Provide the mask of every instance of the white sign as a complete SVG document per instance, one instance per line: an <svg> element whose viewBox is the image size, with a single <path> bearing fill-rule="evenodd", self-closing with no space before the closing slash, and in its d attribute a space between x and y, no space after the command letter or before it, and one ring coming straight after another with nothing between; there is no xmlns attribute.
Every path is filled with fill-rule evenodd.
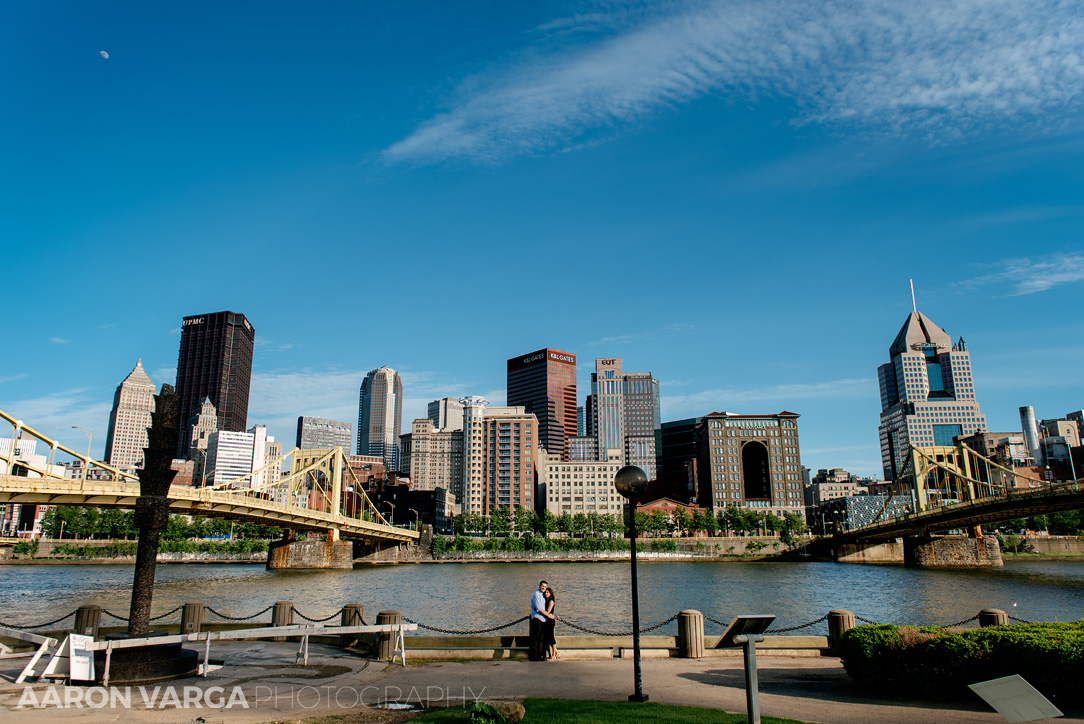
<svg viewBox="0 0 1084 724"><path fill-rule="evenodd" d="M1064 715L1051 702L1019 675L1013 675L1006 677L969 685L971 689L997 711L1009 722L1028 722Z"/></svg>
<svg viewBox="0 0 1084 724"><path fill-rule="evenodd" d="M87 651L86 646L93 642L93 637L75 634L71 634L68 639L70 648L69 655L69 679L75 681L90 681L94 680L93 663L94 651Z"/></svg>

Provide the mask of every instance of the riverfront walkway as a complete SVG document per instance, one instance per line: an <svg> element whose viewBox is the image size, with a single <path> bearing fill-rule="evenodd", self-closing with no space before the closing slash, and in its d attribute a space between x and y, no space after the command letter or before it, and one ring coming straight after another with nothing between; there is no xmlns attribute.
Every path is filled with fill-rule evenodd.
<svg viewBox="0 0 1084 724"><path fill-rule="evenodd" d="M297 644L259 641L215 645L211 655L224 665L209 676L159 684L158 703L171 686L183 700L185 687L223 687L222 702L239 686L250 706L221 709L146 706L135 691L130 710L77 708L14 709L23 695L23 687L12 684L16 660L1 662L0 699L5 724L60 722L94 724L117 721L170 724L200 720L209 724L246 724L365 712L355 701L370 706L389 700L458 705L465 699L507 700L537 697L576 699L624 700L632 689L632 660L567 660L533 663L520 660L413 663L405 668L361 659L329 646L311 644L308 668L293 664ZM1005 720L979 700L966 704L950 704L871 695L855 687L836 658L789 658L758 655L762 714L825 724L994 724ZM643 663L643 688L652 701L723 709L743 713L745 706L741 657L698 660L646 659ZM356 720L376 722L401 721L401 717L372 713ZM1084 724L1084 711L1069 711L1060 721ZM50 685L34 685L35 696L43 700Z"/></svg>

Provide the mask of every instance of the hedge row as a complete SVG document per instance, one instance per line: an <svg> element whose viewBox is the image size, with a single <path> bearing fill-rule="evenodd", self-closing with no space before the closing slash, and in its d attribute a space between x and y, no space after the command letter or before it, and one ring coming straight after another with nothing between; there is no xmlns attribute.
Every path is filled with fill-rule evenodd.
<svg viewBox="0 0 1084 724"><path fill-rule="evenodd" d="M1079 684L1084 670L1084 621L1070 623L1043 623L996 626L956 632L935 628L916 628L879 625L857 627L844 633L838 644L842 662L849 675L862 685L936 698L971 696L967 685L1018 673L1053 702L1081 703L1084 699L1084 688Z"/></svg>
<svg viewBox="0 0 1084 724"><path fill-rule="evenodd" d="M269 544L263 540L245 539L232 541L174 541L164 540L160 542L159 553L243 553L266 552ZM137 541L120 541L101 546L89 545L58 544L52 550L51 555L55 557L71 556L92 557L128 557L136 555Z"/></svg>
<svg viewBox="0 0 1084 724"><path fill-rule="evenodd" d="M464 552L499 551L629 551L629 541L624 538L551 538L529 534L521 537L496 537L483 539L460 536L450 539L438 536L433 539L432 552L437 555L453 551ZM637 541L637 551L677 551L677 542L671 539L652 539L648 541Z"/></svg>

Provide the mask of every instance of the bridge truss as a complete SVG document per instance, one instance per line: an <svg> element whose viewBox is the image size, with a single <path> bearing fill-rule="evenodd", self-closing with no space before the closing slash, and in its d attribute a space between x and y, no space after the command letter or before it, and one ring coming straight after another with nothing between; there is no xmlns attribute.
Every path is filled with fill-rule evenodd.
<svg viewBox="0 0 1084 724"><path fill-rule="evenodd" d="M322 450L292 450L261 468L236 479L209 486L171 485L168 495L173 513L232 519L291 530L322 533L333 539L397 542L414 542L420 533L392 526L367 496L354 468L341 448ZM6 465L0 477L0 503L133 508L140 493L138 477L74 451L0 410L0 418L12 426L12 445L0 459ZM30 438L49 446L44 467L36 467L16 459L16 441ZM55 472L59 452L82 462L80 479L62 477ZM279 479L263 482L267 472L281 470L285 459L290 458L290 472Z"/></svg>
<svg viewBox="0 0 1084 724"><path fill-rule="evenodd" d="M981 525L1084 507L1084 487L1079 479L1066 482L1055 482L1036 478L1005 466L961 444L955 446L921 447L911 446L910 454L874 522L847 531L843 536L857 538L888 538L903 535L917 535L963 528L974 537L982 537ZM893 516L889 513L893 500L904 500L904 514Z"/></svg>

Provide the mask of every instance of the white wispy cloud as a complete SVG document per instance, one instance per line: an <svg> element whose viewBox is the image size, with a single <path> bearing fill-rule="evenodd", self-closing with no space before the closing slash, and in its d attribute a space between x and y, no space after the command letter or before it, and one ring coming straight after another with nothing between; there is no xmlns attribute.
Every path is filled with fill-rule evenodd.
<svg viewBox="0 0 1084 724"><path fill-rule="evenodd" d="M251 380L248 423L267 425L269 432L289 446L295 438L297 417L302 415L324 417L357 424L360 388L368 369L358 370L279 370L253 373ZM496 405L504 404L504 390L478 391L469 384L448 379L439 372L419 370L399 370L404 389L403 422L408 430L411 420L426 416L428 402L444 397L457 397L480 393Z"/></svg>
<svg viewBox="0 0 1084 724"><path fill-rule="evenodd" d="M684 323L671 323L657 329L639 333L622 335L608 336L588 343L588 346L613 345L616 344L630 344L643 341L662 334L688 331L694 329L695 325Z"/></svg>
<svg viewBox="0 0 1084 724"><path fill-rule="evenodd" d="M64 338L56 337L50 337L49 342L56 344L60 344L64 345L68 344L72 341Z"/></svg>
<svg viewBox="0 0 1084 724"><path fill-rule="evenodd" d="M112 396L107 400L89 388L74 388L45 396L20 400L0 401L0 408L36 431L60 442L77 451L86 451L87 437L81 430L73 429L73 424L85 428L92 433L92 456L101 456L105 444L109 418L112 407ZM0 428L0 436L10 436L12 430ZM45 446L39 442L39 448Z"/></svg>
<svg viewBox="0 0 1084 724"><path fill-rule="evenodd" d="M790 99L795 104L795 122L841 124L895 132L906 130L933 141L978 127L1058 121L1060 113L1080 99L1084 76L1084 14L1078 4L1049 0L841 0L817 4L792 0L689 1L662 5L657 13L630 13L610 6L584 16L593 33L568 33L576 22L546 24L554 30L505 66L465 80L449 108L427 120L383 153L387 160L429 164L459 157L490 164L511 155L558 150L589 141L585 137L713 92L755 100L759 95Z"/></svg>
<svg viewBox="0 0 1084 724"><path fill-rule="evenodd" d="M6 376L0 376L0 383L6 383L4 382L14 381L27 378L29 375L29 373L18 373L18 374Z"/></svg>
<svg viewBox="0 0 1084 724"><path fill-rule="evenodd" d="M717 388L686 395L662 395L660 402L664 410L664 418L691 414L702 414L707 410L732 412L741 414L743 408L753 405L773 404L783 404L793 408L795 403L803 400L825 398L866 397L876 392L876 381L870 378L858 378L827 381L818 383L796 383L744 389L732 387ZM792 408L791 412L802 412Z"/></svg>
<svg viewBox="0 0 1084 724"><path fill-rule="evenodd" d="M1026 257L1006 259L996 263L997 271L960 282L958 286L973 288L993 284L1011 287L1008 296L1018 296L1031 294L1047 290L1062 284L1072 283L1084 280L1084 255L1073 252L1048 255L1034 260Z"/></svg>

